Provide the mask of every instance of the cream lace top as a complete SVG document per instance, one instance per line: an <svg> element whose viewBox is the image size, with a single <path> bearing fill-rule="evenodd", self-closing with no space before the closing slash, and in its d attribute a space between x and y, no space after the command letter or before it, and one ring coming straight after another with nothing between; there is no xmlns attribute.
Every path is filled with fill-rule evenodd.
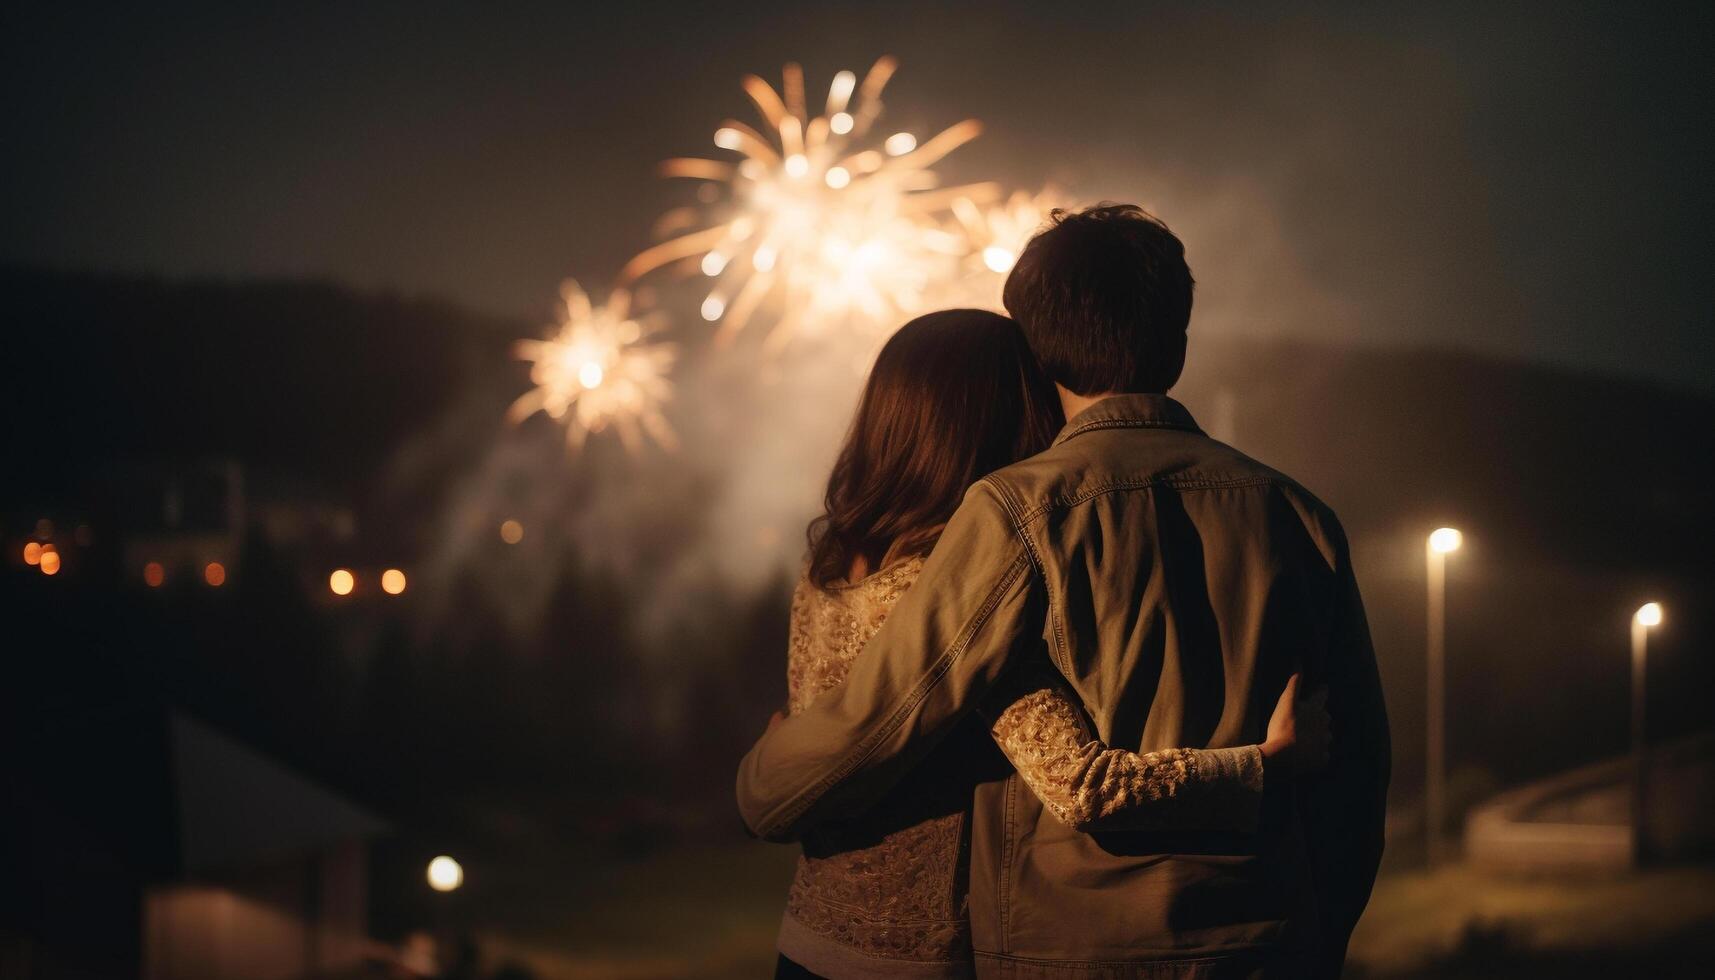
<svg viewBox="0 0 1715 980"><path fill-rule="evenodd" d="M781 952L812 971L830 977L899 976L962 976L968 972L970 943L962 869L966 812L933 816L858 847L799 858L780 937ZM1051 813L1077 830L1160 829L1253 830L1262 792L1262 757L1257 746L1210 750L1176 749L1141 754L1109 748L1089 737L1079 707L1052 666L1044 664L1040 676L1025 680L1019 697L992 718L991 735L1023 780ZM793 595L788 660L789 712L795 714L844 681L854 660L922 569L922 560L909 558L851 584L822 590L802 578Z"/></svg>

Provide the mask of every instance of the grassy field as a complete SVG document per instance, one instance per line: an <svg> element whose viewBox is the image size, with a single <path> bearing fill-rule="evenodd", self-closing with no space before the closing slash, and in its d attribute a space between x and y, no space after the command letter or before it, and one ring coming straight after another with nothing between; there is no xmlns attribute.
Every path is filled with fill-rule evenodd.
<svg viewBox="0 0 1715 980"><path fill-rule="evenodd" d="M1433 873L1399 873L1383 877L1351 947L1351 974L1364 978L1551 977L1709 976L1715 960L1715 868L1675 868L1610 878L1521 878L1455 866ZM519 872L502 899L484 902L482 922L472 922L487 961L523 963L540 980L650 980L685 977L752 978L771 974L774 937L794 850L759 843L674 850L633 861L587 861L574 873L572 865L552 860Z"/></svg>
<svg viewBox="0 0 1715 980"><path fill-rule="evenodd" d="M1703 977L1715 975L1715 869L1702 867L1661 869L1615 877L1556 878L1503 875L1458 865L1434 872L1384 876L1353 939L1350 955L1354 973L1367 977L1433 978L1446 977Z"/></svg>
<svg viewBox="0 0 1715 980"><path fill-rule="evenodd" d="M797 849L759 843L677 849L634 861L581 863L581 873L570 875L545 863L522 877L506 904L484 909L488 927L477 926L485 960L522 962L541 980L665 980L672 977L751 978L772 976L775 936Z"/></svg>

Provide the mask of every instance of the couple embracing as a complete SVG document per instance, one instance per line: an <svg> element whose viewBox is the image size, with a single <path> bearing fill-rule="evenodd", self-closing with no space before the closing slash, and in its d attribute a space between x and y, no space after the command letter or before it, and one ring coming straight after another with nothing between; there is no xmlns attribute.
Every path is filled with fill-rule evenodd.
<svg viewBox="0 0 1715 980"><path fill-rule="evenodd" d="M792 599L788 706L739 765L738 806L753 834L803 845L779 937L779 976L1185 978L1337 976L1379 864L1390 745L1379 679L1346 540L1333 512L1293 480L1208 437L1168 393L1184 367L1193 282L1179 239L1138 207L1106 205L1056 217L1023 251L1004 288L1009 318L970 309L937 312L906 323L880 351L809 537L809 563Z"/></svg>

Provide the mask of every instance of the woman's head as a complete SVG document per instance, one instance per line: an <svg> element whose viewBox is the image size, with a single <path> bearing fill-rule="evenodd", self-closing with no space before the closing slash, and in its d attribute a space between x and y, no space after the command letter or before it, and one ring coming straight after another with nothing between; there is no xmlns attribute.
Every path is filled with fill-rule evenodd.
<svg viewBox="0 0 1715 980"><path fill-rule="evenodd" d="M1038 370L1018 325L1004 316L980 310L959 309L930 313L906 323L884 345L870 374L852 426L834 466L826 494L824 514L809 525L810 579L820 587L845 577L858 559L871 569L887 558L927 553L971 484L987 473L1045 449L1063 422L1053 385Z"/></svg>

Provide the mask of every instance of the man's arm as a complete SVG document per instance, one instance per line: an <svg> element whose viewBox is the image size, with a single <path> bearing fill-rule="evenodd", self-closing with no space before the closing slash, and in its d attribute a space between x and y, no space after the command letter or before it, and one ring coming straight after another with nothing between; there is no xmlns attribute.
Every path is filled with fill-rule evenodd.
<svg viewBox="0 0 1715 980"><path fill-rule="evenodd" d="M971 489L946 528L918 578L856 660L844 684L818 698L810 707L770 728L740 763L736 787L740 814L752 832L769 840L789 840L827 817L855 815L877 799L993 685L1016 650L1030 649L1020 638L1038 639L1043 621L1040 582L1007 511L993 489L981 481Z"/></svg>
<svg viewBox="0 0 1715 980"><path fill-rule="evenodd" d="M1322 949L1315 976L1339 976L1350 935L1367 903L1383 852L1385 808L1391 761L1389 730L1382 690L1362 600L1351 565L1348 544L1337 523L1329 522L1337 573L1336 602L1326 663L1327 703L1333 734L1329 766L1323 775L1304 780L1302 797L1315 885L1321 917Z"/></svg>

